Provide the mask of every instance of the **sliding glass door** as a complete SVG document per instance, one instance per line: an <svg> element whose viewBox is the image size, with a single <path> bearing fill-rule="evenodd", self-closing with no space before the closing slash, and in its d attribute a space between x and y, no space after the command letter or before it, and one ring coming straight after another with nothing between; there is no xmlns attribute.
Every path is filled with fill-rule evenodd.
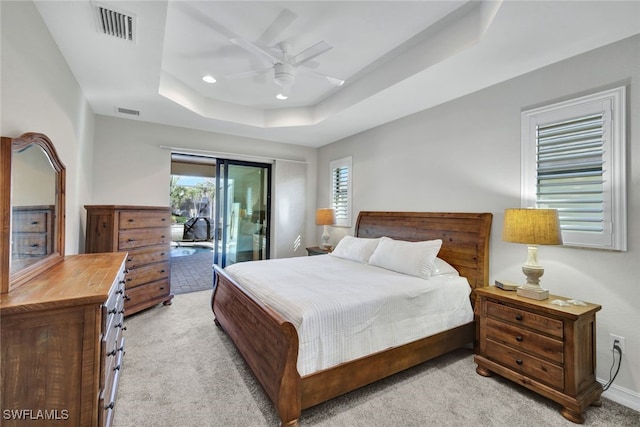
<svg viewBox="0 0 640 427"><path fill-rule="evenodd" d="M267 259L271 256L269 252L270 242L271 174L271 165L260 163L230 160L218 159L216 165L216 207L214 257L214 263L222 267L238 262Z"/></svg>

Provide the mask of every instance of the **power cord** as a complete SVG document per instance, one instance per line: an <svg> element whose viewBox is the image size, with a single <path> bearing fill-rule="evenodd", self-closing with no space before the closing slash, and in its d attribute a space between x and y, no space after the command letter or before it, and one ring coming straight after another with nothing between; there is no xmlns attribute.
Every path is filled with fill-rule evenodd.
<svg viewBox="0 0 640 427"><path fill-rule="evenodd" d="M622 350L619 345L619 341L615 340L612 347L612 357L613 361L610 370L610 379L604 387L603 385L603 391L606 391L614 381L620 369L622 356ZM615 355L614 351L617 351L619 355L618 366L612 378L612 371L615 364Z"/></svg>

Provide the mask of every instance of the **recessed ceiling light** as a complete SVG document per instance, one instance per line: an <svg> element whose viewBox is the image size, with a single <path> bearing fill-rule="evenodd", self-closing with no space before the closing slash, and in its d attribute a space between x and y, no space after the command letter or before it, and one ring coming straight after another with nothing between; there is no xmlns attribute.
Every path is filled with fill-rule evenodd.
<svg viewBox="0 0 640 427"><path fill-rule="evenodd" d="M280 100L285 100L289 97L288 96L282 93L280 93L276 95L276 98Z"/></svg>
<svg viewBox="0 0 640 427"><path fill-rule="evenodd" d="M211 75L209 74L202 77L202 80L207 83L211 83L211 84L216 82L216 79Z"/></svg>

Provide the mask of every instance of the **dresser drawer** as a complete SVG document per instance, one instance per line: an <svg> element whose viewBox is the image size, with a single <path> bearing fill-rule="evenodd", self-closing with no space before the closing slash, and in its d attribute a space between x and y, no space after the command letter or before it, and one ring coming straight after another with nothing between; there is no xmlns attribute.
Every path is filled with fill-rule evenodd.
<svg viewBox="0 0 640 427"><path fill-rule="evenodd" d="M558 390L562 390L564 386L564 372L562 367L510 347L501 344L487 338L486 345L486 357L499 363L515 371L520 372L529 377L546 384Z"/></svg>
<svg viewBox="0 0 640 427"><path fill-rule="evenodd" d="M126 282L126 289L128 294L130 294L130 290L145 283L167 278L169 277L170 262L162 262L144 266L130 270L127 275Z"/></svg>
<svg viewBox="0 0 640 427"><path fill-rule="evenodd" d="M536 333L520 327L489 318L486 325L486 337L492 340L549 360L561 364L563 363L563 341Z"/></svg>
<svg viewBox="0 0 640 427"><path fill-rule="evenodd" d="M151 301L158 301L162 299L166 299L170 292L170 287L168 278L149 283L126 290L127 299L125 301L125 309L127 314L131 314L135 312L136 306Z"/></svg>
<svg viewBox="0 0 640 427"><path fill-rule="evenodd" d="M168 226L170 223L170 216L169 212L147 211L124 211L120 213L119 228L122 230L126 229L149 228Z"/></svg>
<svg viewBox="0 0 640 427"><path fill-rule="evenodd" d="M170 255L170 249L165 245L164 245L141 249L136 249L129 251L126 263L126 269L132 269L149 264L164 261L169 261Z"/></svg>
<svg viewBox="0 0 640 427"><path fill-rule="evenodd" d="M491 317L532 329L559 338L563 338L563 322L558 320L529 312L525 310L497 303L491 301L487 301L487 315Z"/></svg>
<svg viewBox="0 0 640 427"><path fill-rule="evenodd" d="M25 233L21 234L13 234L12 237L13 241L12 248L12 253L21 255L22 256L27 256L46 255L48 252L48 242L46 234L38 234Z"/></svg>
<svg viewBox="0 0 640 427"><path fill-rule="evenodd" d="M164 228L132 229L128 230L121 230L118 234L118 249L121 251L135 248L158 245L162 244L167 245L170 243L170 229L166 227Z"/></svg>
<svg viewBox="0 0 640 427"><path fill-rule="evenodd" d="M26 212L14 211L12 219L12 232L29 232L42 233L47 232L48 226L48 212L41 211L39 212Z"/></svg>

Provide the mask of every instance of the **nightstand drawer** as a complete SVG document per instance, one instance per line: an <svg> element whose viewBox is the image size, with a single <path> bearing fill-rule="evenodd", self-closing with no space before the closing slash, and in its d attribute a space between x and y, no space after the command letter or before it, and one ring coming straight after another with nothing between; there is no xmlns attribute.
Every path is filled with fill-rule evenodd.
<svg viewBox="0 0 640 427"><path fill-rule="evenodd" d="M564 385L564 375L563 368L554 364L507 346L501 344L487 338L486 345L486 356L490 359L494 360L506 367L522 373L535 380L546 384L558 390L562 390Z"/></svg>
<svg viewBox="0 0 640 427"><path fill-rule="evenodd" d="M543 333L561 338L563 338L563 322L558 320L535 314L528 311L489 301L487 303L487 312L488 316L542 332Z"/></svg>
<svg viewBox="0 0 640 427"><path fill-rule="evenodd" d="M561 364L564 362L563 353L563 342L559 340L542 335L513 325L490 318L487 321L487 329L486 334L488 338L501 343L532 354Z"/></svg>

